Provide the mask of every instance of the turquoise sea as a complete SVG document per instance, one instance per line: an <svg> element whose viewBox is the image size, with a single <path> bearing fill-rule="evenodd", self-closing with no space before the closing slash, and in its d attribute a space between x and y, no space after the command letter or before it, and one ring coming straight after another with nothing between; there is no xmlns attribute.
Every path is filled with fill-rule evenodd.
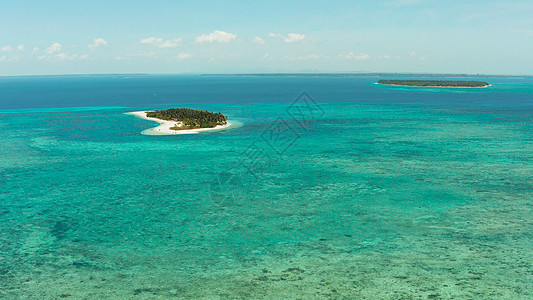
<svg viewBox="0 0 533 300"><path fill-rule="evenodd" d="M533 79L481 78L494 86L478 89L406 88L378 86L376 77L215 77L166 75L102 76L0 77L0 299L493 299L533 299ZM188 107L222 112L240 124L230 130L192 135L148 136L139 134L156 124L123 113L128 111Z"/></svg>

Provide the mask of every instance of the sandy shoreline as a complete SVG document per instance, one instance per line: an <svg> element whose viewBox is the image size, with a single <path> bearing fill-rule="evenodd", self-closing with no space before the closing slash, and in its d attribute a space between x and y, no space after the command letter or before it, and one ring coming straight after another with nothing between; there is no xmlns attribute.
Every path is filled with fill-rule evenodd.
<svg viewBox="0 0 533 300"><path fill-rule="evenodd" d="M226 125L218 125L213 128L206 128L183 130L175 130L169 129L175 126L177 122L173 121L167 121L155 118L151 118L146 116L146 111L137 111L135 112L129 112L124 114L133 115L139 117L146 120L153 121L160 124L156 127L148 129L141 132L141 134L148 135L165 135L188 134L195 134L208 131L217 131L226 129L231 128L232 124L229 120Z"/></svg>

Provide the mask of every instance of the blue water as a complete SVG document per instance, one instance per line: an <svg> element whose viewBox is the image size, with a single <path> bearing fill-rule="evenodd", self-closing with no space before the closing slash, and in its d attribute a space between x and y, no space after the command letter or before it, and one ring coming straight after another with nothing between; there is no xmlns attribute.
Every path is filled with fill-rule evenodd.
<svg viewBox="0 0 533 300"><path fill-rule="evenodd" d="M134 75L128 76L0 77L0 298L43 299L200 299L459 299L532 299L533 281L533 79L485 78L494 86L480 89L399 88L374 85L379 78L269 77L212 77L165 75ZM127 111L189 107L222 112L243 125L221 132L173 136L147 136L139 134L155 124L123 113ZM305 90L311 98L297 98Z"/></svg>

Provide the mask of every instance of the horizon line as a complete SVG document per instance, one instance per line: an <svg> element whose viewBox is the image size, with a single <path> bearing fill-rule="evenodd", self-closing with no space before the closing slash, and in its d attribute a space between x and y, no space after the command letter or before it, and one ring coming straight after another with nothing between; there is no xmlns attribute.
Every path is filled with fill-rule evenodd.
<svg viewBox="0 0 533 300"><path fill-rule="evenodd" d="M433 77L484 77L507 78L533 78L533 75L525 74L503 74L459 73L437 73L415 72L360 72L354 71L352 72L265 72L243 73L199 73L195 72L173 73L144 73L140 72L132 73L83 73L61 74L43 74L37 75L33 74L23 75L0 75L0 78L27 77L65 77L88 76L139 76L162 75L186 75L209 76L279 76L289 76L320 77L365 77L388 76L411 76L420 77L424 76Z"/></svg>

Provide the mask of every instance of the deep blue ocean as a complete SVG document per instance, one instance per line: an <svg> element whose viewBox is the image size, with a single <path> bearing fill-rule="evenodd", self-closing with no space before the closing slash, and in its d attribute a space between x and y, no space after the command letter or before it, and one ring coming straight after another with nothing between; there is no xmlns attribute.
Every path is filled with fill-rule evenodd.
<svg viewBox="0 0 533 300"><path fill-rule="evenodd" d="M378 77L222 77L191 75L109 75L97 76L0 77L0 299L450 299L533 299L533 78L480 78L493 85L486 88L411 88L376 85ZM225 114L237 125L227 130L189 135L151 136L140 133L157 124L130 115L126 112L179 107L205 109Z"/></svg>

